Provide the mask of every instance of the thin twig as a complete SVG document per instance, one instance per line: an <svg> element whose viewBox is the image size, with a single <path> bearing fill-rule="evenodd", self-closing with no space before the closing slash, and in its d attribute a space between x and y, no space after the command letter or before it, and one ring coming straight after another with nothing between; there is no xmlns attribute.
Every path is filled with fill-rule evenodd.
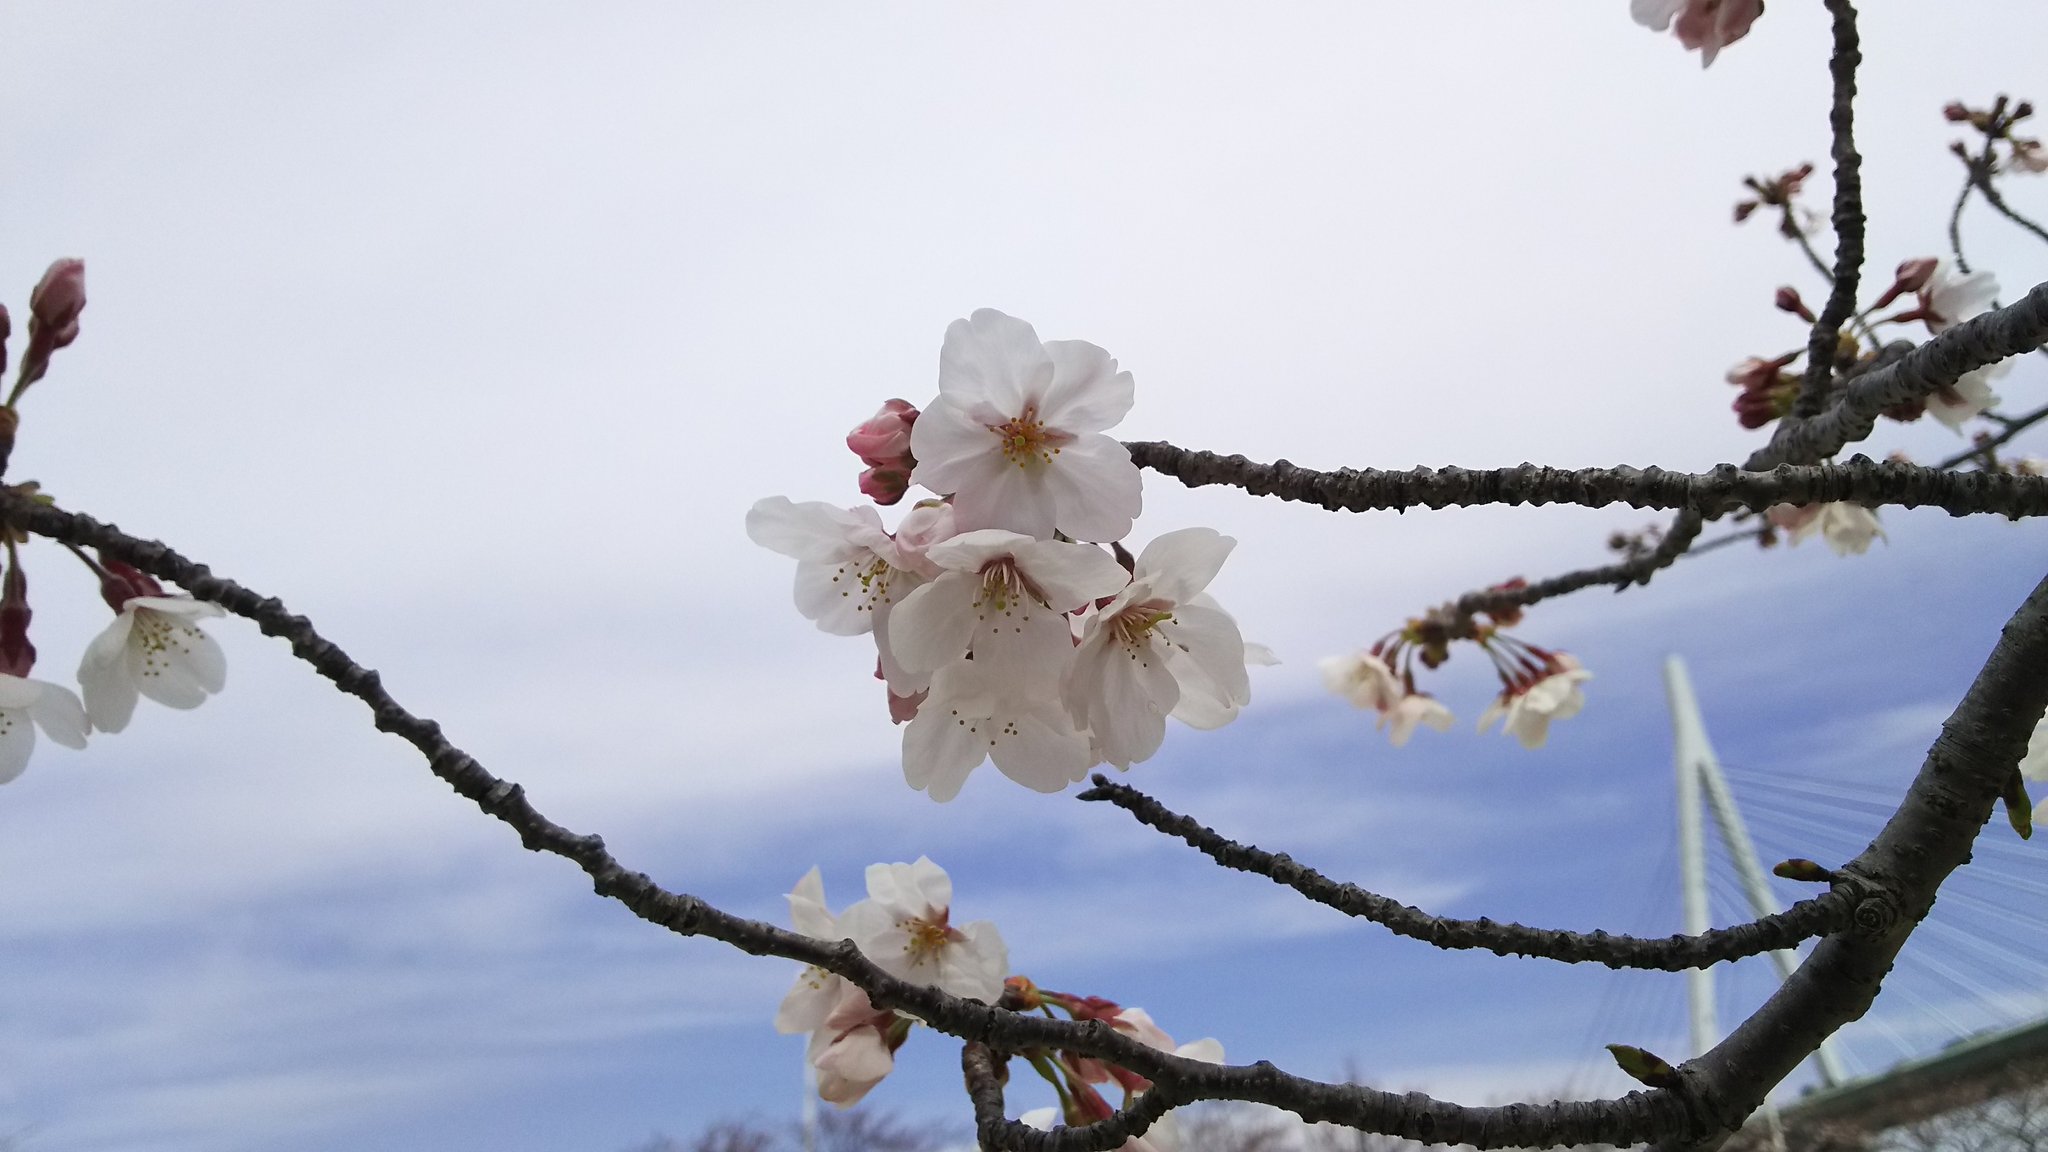
<svg viewBox="0 0 2048 1152"><path fill-rule="evenodd" d="M1686 971L1779 949L1846 927L1860 896L1853 886L1842 886L1756 921L1690 936L1655 938L1537 928L1485 919L1465 920L1438 917L1349 883L1336 882L1286 856L1231 841L1190 817L1175 812L1144 793L1097 774L1078 800L1110 802L1151 828L1184 841L1223 867L1258 875L1289 888L1313 902L1377 924L1398 935L1450 950L1482 950L1505 956L1530 956L1570 963L1597 963L1612 968Z"/></svg>
<svg viewBox="0 0 2048 1152"><path fill-rule="evenodd" d="M1144 1134L1174 1104L1171 1095L1156 1086L1142 1093L1126 1107L1097 1122L1080 1127L1057 1127L1047 1132L1007 1119L1003 1093L1002 1056L981 1044L970 1042L962 1047L962 1075L974 1112L978 1141L983 1148L1002 1148L1024 1152L1081 1150L1085 1152L1108 1152Z"/></svg>
<svg viewBox="0 0 2048 1152"><path fill-rule="evenodd" d="M906 1012L944 1033L1006 1051L1051 1048L1104 1059L1152 1080L1160 1102L1214 1099L1268 1102L1311 1119L1421 1139L1441 1137L1486 1148L1583 1143L1635 1143L1665 1132L1690 1130L1697 1106L1670 1092L1636 1092L1619 1099L1470 1108L1417 1093L1396 1094L1354 1085L1335 1085L1292 1075L1264 1061L1247 1067L1218 1065L1159 1051L1097 1020L1073 1021L1025 1015L894 978L863 956L851 941L825 942L725 912L696 897L670 891L617 862L597 836L579 835L539 814L516 783L497 778L443 736L438 725L403 708L383 689L376 672L359 664L281 603L212 573L162 544L133 537L83 515L36 503L15 490L0 488L0 522L64 543L93 548L257 624L262 633L288 640L294 653L342 691L369 705L377 728L400 736L422 753L432 774L517 833L523 846L566 858L590 876L596 893L618 901L640 918L680 935L713 938L747 953L786 958L842 976L866 991L875 1007ZM1041 1134L1027 1129L1016 1137L1034 1152L1078 1152L1098 1148L1088 1128Z"/></svg>
<svg viewBox="0 0 2048 1152"><path fill-rule="evenodd" d="M1854 143L1854 99L1856 92L1856 70L1861 60L1855 8L1849 0L1826 0L1832 18L1833 45L1830 61L1832 100L1829 115L1834 184L1832 222L1837 241L1830 294L1812 328L1807 350L1808 362L1792 412L1797 417L1812 417L1824 409L1832 383L1841 327L1854 314L1864 252L1865 221L1861 197L1860 158Z"/></svg>
<svg viewBox="0 0 2048 1152"><path fill-rule="evenodd" d="M1976 179L1975 184L1981 196L1998 212L2042 241L2048 244L2048 232L2038 223L2021 214L2010 206L1996 189L1989 173L1985 172Z"/></svg>
<svg viewBox="0 0 2048 1152"><path fill-rule="evenodd" d="M1987 460L1994 451L2037 423L2048 418L2048 404L2022 416L2005 420L2003 430L1998 434L1977 444L1969 449L1947 458L1933 466L1939 469L1950 469L1972 460Z"/></svg>
<svg viewBox="0 0 2048 1152"><path fill-rule="evenodd" d="M1956 198L1949 217L1947 230L1952 254L1957 270L1966 275L1972 271L1965 256L1960 231L1960 223L1964 209L1976 184L1975 161L1965 156L1966 176ZM1988 157L1990 149L1987 142L1986 153Z"/></svg>

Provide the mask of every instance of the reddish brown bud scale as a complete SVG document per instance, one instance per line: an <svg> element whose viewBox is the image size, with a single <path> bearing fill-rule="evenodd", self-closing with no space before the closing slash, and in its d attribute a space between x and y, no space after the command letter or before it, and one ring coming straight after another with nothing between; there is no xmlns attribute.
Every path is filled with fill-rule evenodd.
<svg viewBox="0 0 2048 1152"><path fill-rule="evenodd" d="M32 614L27 598L25 575L18 562L10 564L4 578L0 583L0 672L19 677L28 677L36 658L36 651L28 636L28 629Z"/></svg>
<svg viewBox="0 0 2048 1152"><path fill-rule="evenodd" d="M139 597L160 597L165 595L164 589L154 578L123 562L102 557L101 562L102 571L101 592L103 599L117 613L122 611L129 600Z"/></svg>

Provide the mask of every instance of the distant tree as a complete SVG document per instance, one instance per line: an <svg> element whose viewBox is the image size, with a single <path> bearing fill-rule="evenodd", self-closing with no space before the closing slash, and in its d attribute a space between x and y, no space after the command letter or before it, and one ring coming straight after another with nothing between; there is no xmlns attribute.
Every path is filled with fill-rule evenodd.
<svg viewBox="0 0 2048 1152"><path fill-rule="evenodd" d="M813 1148L806 1150L802 1124L723 1120L710 1125L689 1139L659 1135L632 1147L626 1152L937 1152L962 1142L949 1138L937 1126L912 1124L888 1114L866 1109L823 1111L817 1116Z"/></svg>

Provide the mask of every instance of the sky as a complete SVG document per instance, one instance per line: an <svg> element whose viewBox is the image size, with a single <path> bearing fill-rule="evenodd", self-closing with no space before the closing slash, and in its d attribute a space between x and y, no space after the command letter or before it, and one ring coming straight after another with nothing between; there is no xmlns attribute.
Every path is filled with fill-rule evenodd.
<svg viewBox="0 0 2048 1152"><path fill-rule="evenodd" d="M835 907L856 899L863 865L929 854L954 875L957 916L999 924L1017 970L1046 986L1144 1005L1178 1039L1216 1035L1232 1057L1478 1101L1625 1087L1590 1058L1612 1041L1683 1054L1682 980L1434 952L1228 873L1106 808L1025 792L985 769L945 806L905 788L865 644L822 635L792 610L789 562L746 541L744 511L763 496L857 502L844 432L890 396L929 400L945 325L985 305L1108 349L1138 382L1121 435L1319 466L1716 465L1761 442L1733 422L1726 366L1801 344L1803 327L1768 304L1779 283L1825 295L1766 220L1728 224L1741 177L1824 160L1827 32L1820 6L1778 5L1710 69L1612 4L1500 4L1453 19L1428 6L304 3L12 5L0 55L8 209L0 215L0 293L17 316L49 259L88 260L84 333L26 399L11 475L287 601L546 812L667 885L778 922L789 885L815 863ZM273 641L223 620L230 686L194 713L151 708L82 754L48 747L0 796L0 1130L28 1149L617 1149L726 1118L795 1116L802 1044L768 1026L795 966L671 936L594 897L572 866L526 853ZM1444 914L1660 933L1677 929L1664 655L1683 653L1766 856L1854 854L2048 559L2035 526L1893 510L1870 556L1734 547L1682 562L1644 590L1584 592L1533 610L1517 634L1585 660L1589 706L1535 753L1470 727L1494 689L1470 650L1429 684L1461 720L1398 751L1320 686L1314 666L1469 588L1601 562L1606 534L1662 519L1624 509L1485 509L1341 516L1148 476L1136 539L1205 524L1240 541L1212 592L1283 664L1254 672L1254 705L1220 733L1179 730L1128 781L1223 831ZM1870 11L1859 110L1873 281L1903 258L1938 253L1959 177L1941 104L1986 101L2037 74L2048 10L1994 2ZM1914 950L1847 1050L1861 1068L2036 1012L2035 926L1999 914L2041 871L1996 827L1924 959ZM106 614L85 571L50 544L27 547L42 675L63 680ZM953 1046L919 1033L872 1105L965 1127ZM2048 250L1973 205L1962 235L2011 296L2048 277ZM1865 449L1933 459L1959 442L1931 422L1884 426ZM2041 403L2042 363L2000 381L2010 411ZM1723 991L1725 1025L1766 986L1740 964ZM2048 215L2048 185L2013 182L2015 204Z"/></svg>

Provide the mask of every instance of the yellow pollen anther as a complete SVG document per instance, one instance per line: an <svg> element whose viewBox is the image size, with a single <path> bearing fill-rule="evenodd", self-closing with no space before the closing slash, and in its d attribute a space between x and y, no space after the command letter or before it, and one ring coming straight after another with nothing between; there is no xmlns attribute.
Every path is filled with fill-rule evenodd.
<svg viewBox="0 0 2048 1152"><path fill-rule="evenodd" d="M1049 433L1042 421L1038 419L1035 406L1027 405L1021 415L989 428L999 437L1005 459L1022 468L1031 468L1051 463L1061 450L1059 443L1064 437L1056 433Z"/></svg>

